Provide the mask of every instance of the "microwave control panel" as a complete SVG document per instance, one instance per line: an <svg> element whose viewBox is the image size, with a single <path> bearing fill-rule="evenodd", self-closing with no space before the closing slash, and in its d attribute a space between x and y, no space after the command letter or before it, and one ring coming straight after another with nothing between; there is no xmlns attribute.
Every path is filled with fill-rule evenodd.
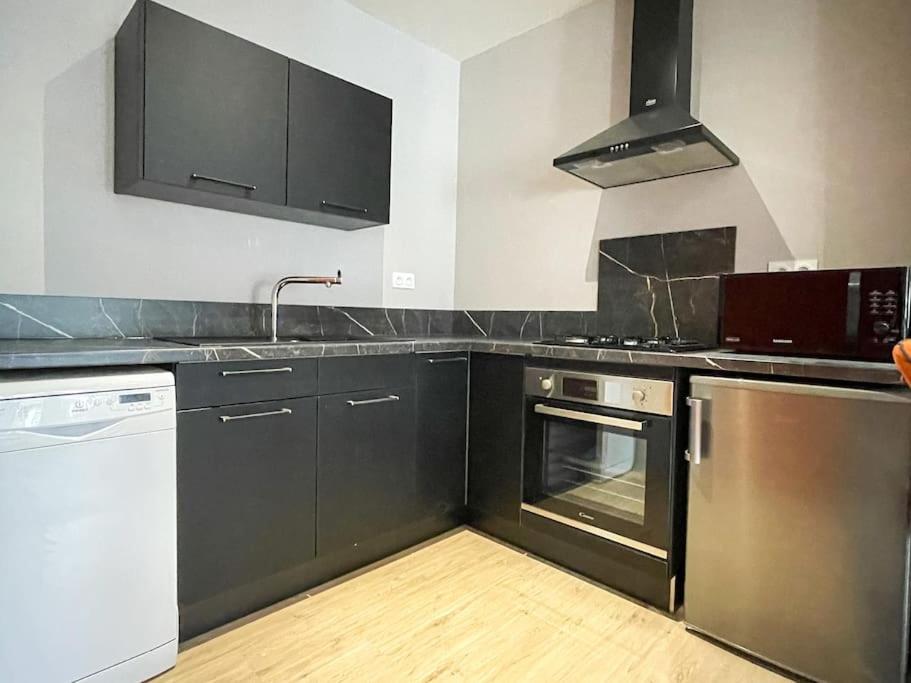
<svg viewBox="0 0 911 683"><path fill-rule="evenodd" d="M861 291L858 332L858 344L861 350L875 351L886 346L890 348L908 333L908 284L901 269L883 269L881 270L860 271L860 287Z"/></svg>

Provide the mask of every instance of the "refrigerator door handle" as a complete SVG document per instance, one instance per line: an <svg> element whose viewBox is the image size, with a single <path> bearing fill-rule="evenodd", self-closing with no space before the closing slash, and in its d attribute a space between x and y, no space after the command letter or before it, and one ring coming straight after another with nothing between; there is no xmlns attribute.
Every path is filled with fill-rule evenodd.
<svg viewBox="0 0 911 683"><path fill-rule="evenodd" d="M703 399L699 399L688 397L686 400L687 405L690 409L689 428L689 447L685 452L685 459L694 465L700 464L702 457L702 437Z"/></svg>

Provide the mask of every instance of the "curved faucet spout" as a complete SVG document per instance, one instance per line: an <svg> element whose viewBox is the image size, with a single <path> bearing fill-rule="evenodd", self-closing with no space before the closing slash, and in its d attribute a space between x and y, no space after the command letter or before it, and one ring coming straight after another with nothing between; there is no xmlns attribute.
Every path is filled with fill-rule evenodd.
<svg viewBox="0 0 911 683"><path fill-rule="evenodd" d="M328 288L338 285L342 285L342 271L339 269L336 276L290 276L280 279L274 286L272 290L271 301L271 342L278 342L278 310L279 296L284 287L291 284L320 284L324 285Z"/></svg>

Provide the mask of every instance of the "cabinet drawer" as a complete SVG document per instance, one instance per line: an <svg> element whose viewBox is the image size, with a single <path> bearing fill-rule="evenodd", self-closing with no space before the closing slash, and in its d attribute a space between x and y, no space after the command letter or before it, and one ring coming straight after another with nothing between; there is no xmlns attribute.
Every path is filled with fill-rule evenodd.
<svg viewBox="0 0 911 683"><path fill-rule="evenodd" d="M341 357L320 359L319 378L319 394L324 395L384 388L411 384L413 380L414 357L410 354L357 357Z"/></svg>
<svg viewBox="0 0 911 683"><path fill-rule="evenodd" d="M178 363L176 376L177 408L180 410L309 396L315 395L317 387L317 359L297 359L296 360L246 361L215 363Z"/></svg>

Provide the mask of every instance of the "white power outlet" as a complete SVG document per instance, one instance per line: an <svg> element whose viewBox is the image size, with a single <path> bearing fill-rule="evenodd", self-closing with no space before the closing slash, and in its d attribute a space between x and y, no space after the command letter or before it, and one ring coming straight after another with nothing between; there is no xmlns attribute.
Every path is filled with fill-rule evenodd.
<svg viewBox="0 0 911 683"><path fill-rule="evenodd" d="M803 259L801 260L797 260L794 262L795 266L794 270L799 271L813 271L818 270L818 259Z"/></svg>
<svg viewBox="0 0 911 683"><path fill-rule="evenodd" d="M768 272L774 272L801 271L812 271L818 269L818 260L814 259L797 259L799 260L781 261L772 261L768 263Z"/></svg>
<svg viewBox="0 0 911 683"><path fill-rule="evenodd" d="M414 273L392 272L392 287L398 289L415 289L415 277Z"/></svg>

